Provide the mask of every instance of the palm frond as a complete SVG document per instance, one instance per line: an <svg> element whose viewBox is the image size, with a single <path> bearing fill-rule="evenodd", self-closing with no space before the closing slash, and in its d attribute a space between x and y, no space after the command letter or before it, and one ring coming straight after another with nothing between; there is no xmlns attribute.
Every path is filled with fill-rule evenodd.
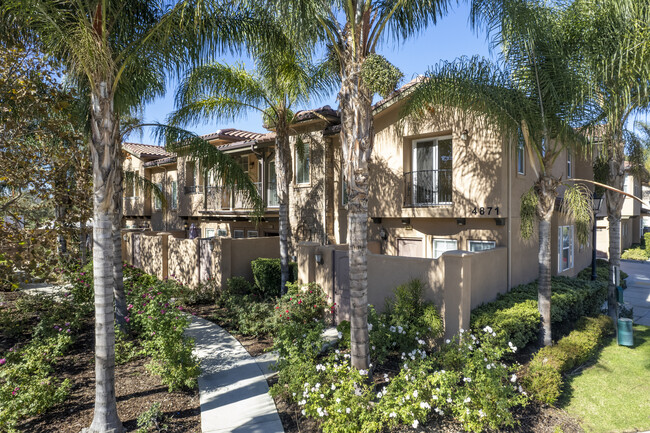
<svg viewBox="0 0 650 433"><path fill-rule="evenodd" d="M586 186L579 184L568 184L566 187L562 201L562 208L569 218L574 221L576 229L576 235L580 244L585 245L588 243L591 230L593 226L594 216L591 204L592 192Z"/></svg>
<svg viewBox="0 0 650 433"><path fill-rule="evenodd" d="M123 181L125 189L130 188L136 189L145 193L158 200L162 203L163 208L167 208L167 201L163 190L155 183L148 179L139 175L139 173L132 171L123 171Z"/></svg>

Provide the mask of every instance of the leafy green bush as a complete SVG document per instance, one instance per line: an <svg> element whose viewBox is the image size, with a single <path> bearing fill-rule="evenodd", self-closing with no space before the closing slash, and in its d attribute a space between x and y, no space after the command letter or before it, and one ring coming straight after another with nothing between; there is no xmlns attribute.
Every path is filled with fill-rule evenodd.
<svg viewBox="0 0 650 433"><path fill-rule="evenodd" d="M243 277L236 276L228 279L226 283L227 289L226 289L229 293L239 295L245 295L251 293L251 284Z"/></svg>
<svg viewBox="0 0 650 433"><path fill-rule="evenodd" d="M315 283L311 283L307 285L303 285L296 283L287 283L287 294L280 298L275 307L274 316L277 327L288 320L299 323L308 323L323 319L327 305L326 296L321 287Z"/></svg>
<svg viewBox="0 0 650 433"><path fill-rule="evenodd" d="M630 260L646 261L650 258L650 254L649 254L647 249L643 249L639 247L634 248L630 248L624 251L621 256L621 259Z"/></svg>
<svg viewBox="0 0 650 433"><path fill-rule="evenodd" d="M596 267L597 281L608 283L609 281L609 261L602 259L597 259L596 263ZM579 272L576 278L584 280L591 280L592 268L588 267ZM624 289L626 287L625 280L629 275L621 270L620 272L621 284Z"/></svg>
<svg viewBox="0 0 650 433"><path fill-rule="evenodd" d="M611 319L606 316L584 317L577 322L576 329L568 335L558 341L556 345L544 347L538 351L524 370L524 377L523 382L525 387L537 400L552 405L560 395L562 383L561 374L581 365L594 356L604 337L612 332L613 326Z"/></svg>
<svg viewBox="0 0 650 433"><path fill-rule="evenodd" d="M276 297L280 296L281 270L280 259L259 258L252 261L251 264L255 284L253 288L256 294L264 298ZM289 282L294 282L297 278L297 263L290 263L289 276Z"/></svg>
<svg viewBox="0 0 650 433"><path fill-rule="evenodd" d="M150 431L158 432L168 430L168 425L164 423L168 420L161 408L160 402L154 402L150 408L138 416L137 421L138 428L135 433L146 433Z"/></svg>
<svg viewBox="0 0 650 433"><path fill-rule="evenodd" d="M643 237L646 251L649 257L650 255L650 232L646 232L648 233L644 233Z"/></svg>
<svg viewBox="0 0 650 433"><path fill-rule="evenodd" d="M528 344L536 341L540 322L540 318L537 306L537 282L515 287L510 292L498 296L495 301L481 306L472 311L471 318L472 328L482 328L486 326L491 326L503 341L509 341L518 347L524 347ZM551 316L552 326L562 328L570 328L577 319L585 315L592 316L599 314L600 307L606 298L607 284L601 281L588 281L563 277L552 277Z"/></svg>
<svg viewBox="0 0 650 433"><path fill-rule="evenodd" d="M57 358L63 355L72 342L69 327L64 325L60 330L55 330L55 335L36 339L22 349L16 350L12 349L0 359L0 426L4 427L9 431L16 431L15 427L20 419L39 414L65 399L70 389L69 379L60 382L53 378L54 366Z"/></svg>

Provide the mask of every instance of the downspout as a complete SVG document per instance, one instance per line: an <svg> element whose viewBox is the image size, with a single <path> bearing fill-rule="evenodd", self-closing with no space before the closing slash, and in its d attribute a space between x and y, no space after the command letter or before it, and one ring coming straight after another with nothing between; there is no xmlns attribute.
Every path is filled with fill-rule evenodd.
<svg viewBox="0 0 650 433"><path fill-rule="evenodd" d="M507 290L509 291L512 286L512 213L512 203L511 205L512 197L512 149L513 145L512 141L512 137L510 137L508 145L508 158L507 171L508 169L507 180L508 185L507 188Z"/></svg>
<svg viewBox="0 0 650 433"><path fill-rule="evenodd" d="M323 195L323 212L322 216L323 220L323 230L322 245L327 245L327 190L326 186L327 174L327 147L326 139L323 134L322 138L323 148Z"/></svg>
<svg viewBox="0 0 650 433"><path fill-rule="evenodd" d="M168 231L168 223L167 225L168 214L169 210L167 206L163 209L163 223L164 231ZM163 166L164 172L163 193L165 196L165 192L168 181L167 168Z"/></svg>

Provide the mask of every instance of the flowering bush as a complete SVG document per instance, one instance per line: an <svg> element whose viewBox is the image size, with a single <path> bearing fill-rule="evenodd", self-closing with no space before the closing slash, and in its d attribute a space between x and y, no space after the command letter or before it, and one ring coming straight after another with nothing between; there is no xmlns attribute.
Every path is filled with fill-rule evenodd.
<svg viewBox="0 0 650 433"><path fill-rule="evenodd" d="M56 358L62 356L72 342L72 336L66 332L70 328L66 327L54 335L43 339L35 339L22 349L11 350L0 358L0 426L4 426L10 431L15 431L16 424L22 418L39 414L55 404L64 400L68 394L70 384L67 379L61 382L54 379L53 375Z"/></svg>
<svg viewBox="0 0 650 433"><path fill-rule="evenodd" d="M278 300L275 307L274 316L276 326L281 326L282 322L290 321L304 324L320 320L324 318L324 313L327 308L326 296L321 287L315 283L311 283L307 285L303 285L296 283L287 283L287 294Z"/></svg>
<svg viewBox="0 0 650 433"><path fill-rule="evenodd" d="M513 407L526 404L527 397L515 373L516 366L507 367L502 360L503 356L516 350L514 345L502 345L491 328L487 327L477 334L465 333L432 353L426 352L427 344L422 339L411 352L401 354L401 368L394 377L384 374L376 385L368 383L366 371L359 371L350 367L349 355L338 349L326 355L309 358L304 357L282 366L277 383L272 390L272 394L282 394L302 407L303 414L318 420L324 432L377 432L388 426L407 425L416 427L432 416L453 416L468 431L480 431L514 425L514 420L511 411Z"/></svg>

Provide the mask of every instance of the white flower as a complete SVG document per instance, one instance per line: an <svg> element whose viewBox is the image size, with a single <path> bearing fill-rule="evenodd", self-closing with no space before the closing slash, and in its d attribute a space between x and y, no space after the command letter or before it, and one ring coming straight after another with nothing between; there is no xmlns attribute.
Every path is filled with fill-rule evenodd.
<svg viewBox="0 0 650 433"><path fill-rule="evenodd" d="M301 412L304 417L306 415L306 411L303 409Z"/></svg>
<svg viewBox="0 0 650 433"><path fill-rule="evenodd" d="M487 326L483 328L483 331L489 334L490 334L494 331L493 330L490 326Z"/></svg>
<svg viewBox="0 0 650 433"><path fill-rule="evenodd" d="M368 371L366 370L360 369L359 372L361 375L367 375L368 373Z"/></svg>
<svg viewBox="0 0 650 433"><path fill-rule="evenodd" d="M389 331L391 332L395 332L396 330L395 326L390 326Z"/></svg>
<svg viewBox="0 0 650 433"><path fill-rule="evenodd" d="M469 397L467 397L464 401L464 403L468 403L471 402L471 398Z"/></svg>
<svg viewBox="0 0 650 433"><path fill-rule="evenodd" d="M348 408L346 408L346 414L348 414L352 411L351 410L348 406Z"/></svg>
<svg viewBox="0 0 650 433"><path fill-rule="evenodd" d="M471 382L471 378L467 377L464 377L463 380L464 381L468 383L470 383Z"/></svg>
<svg viewBox="0 0 650 433"><path fill-rule="evenodd" d="M437 395L433 395L432 398L434 400L438 400L438 396Z"/></svg>
<svg viewBox="0 0 650 433"><path fill-rule="evenodd" d="M459 332L462 334L466 331L462 328L460 328Z"/></svg>
<svg viewBox="0 0 650 433"><path fill-rule="evenodd" d="M394 412L391 412L389 415L389 418L394 418L398 415Z"/></svg>
<svg viewBox="0 0 650 433"><path fill-rule="evenodd" d="M368 323L368 330L371 331L372 331L373 326L372 323Z"/></svg>
<svg viewBox="0 0 650 433"><path fill-rule="evenodd" d="M319 389L321 385L320 383L317 383L315 386L316 389Z"/></svg>
<svg viewBox="0 0 650 433"><path fill-rule="evenodd" d="M336 388L336 387L333 383L331 386L331 390L335 390Z"/></svg>
<svg viewBox="0 0 650 433"><path fill-rule="evenodd" d="M513 374L510 380L510 381L514 383L515 381L516 383L517 378L516 374Z"/></svg>
<svg viewBox="0 0 650 433"><path fill-rule="evenodd" d="M451 340L450 342L450 339L446 339L445 342L446 344L450 344Z"/></svg>
<svg viewBox="0 0 650 433"><path fill-rule="evenodd" d="M429 404L425 402L420 402L420 407L423 409L429 409L431 408Z"/></svg>
<svg viewBox="0 0 650 433"><path fill-rule="evenodd" d="M447 398L447 402L450 403L452 403L453 400L451 398Z"/></svg>
<svg viewBox="0 0 650 433"><path fill-rule="evenodd" d="M403 333L403 327L398 325L397 327L398 333L401 333L399 334Z"/></svg>
<svg viewBox="0 0 650 433"><path fill-rule="evenodd" d="M298 403L301 407L302 406L306 404L306 400L302 399L304 400L302 400Z"/></svg>
<svg viewBox="0 0 650 433"><path fill-rule="evenodd" d="M517 351L517 347L512 344L512 342L509 342L508 344L513 353Z"/></svg>
<svg viewBox="0 0 650 433"><path fill-rule="evenodd" d="M340 332L337 333L338 339L342 339L343 335L342 332L338 331Z"/></svg>
<svg viewBox="0 0 650 433"><path fill-rule="evenodd" d="M326 367L324 365L320 364L316 365L316 367L317 372L318 371L322 371L320 370L325 371L326 369Z"/></svg>
<svg viewBox="0 0 650 433"><path fill-rule="evenodd" d="M377 398L380 399L381 399L383 395L382 392L378 392L377 394Z"/></svg>
<svg viewBox="0 0 650 433"><path fill-rule="evenodd" d="M375 350L375 346L373 344L372 348L373 352Z"/></svg>
<svg viewBox="0 0 650 433"><path fill-rule="evenodd" d="M320 396L321 399L324 399L324 394L321 393Z"/></svg>
<svg viewBox="0 0 650 433"><path fill-rule="evenodd" d="M417 390L416 389L413 393L413 397L415 398L419 397L417 396L419 395Z"/></svg>
<svg viewBox="0 0 650 433"><path fill-rule="evenodd" d="M490 365L492 364L487 364L486 367L489 371L490 370L492 366Z"/></svg>
<svg viewBox="0 0 650 433"><path fill-rule="evenodd" d="M481 408L478 412L478 413L481 418L485 416L485 414L482 410Z"/></svg>
<svg viewBox="0 0 650 433"><path fill-rule="evenodd" d="M414 428L417 428L419 424L418 420L414 420L412 424L413 429Z"/></svg>
<svg viewBox="0 0 650 433"><path fill-rule="evenodd" d="M341 399L339 398L337 398L336 401L336 403L340 403Z"/></svg>

